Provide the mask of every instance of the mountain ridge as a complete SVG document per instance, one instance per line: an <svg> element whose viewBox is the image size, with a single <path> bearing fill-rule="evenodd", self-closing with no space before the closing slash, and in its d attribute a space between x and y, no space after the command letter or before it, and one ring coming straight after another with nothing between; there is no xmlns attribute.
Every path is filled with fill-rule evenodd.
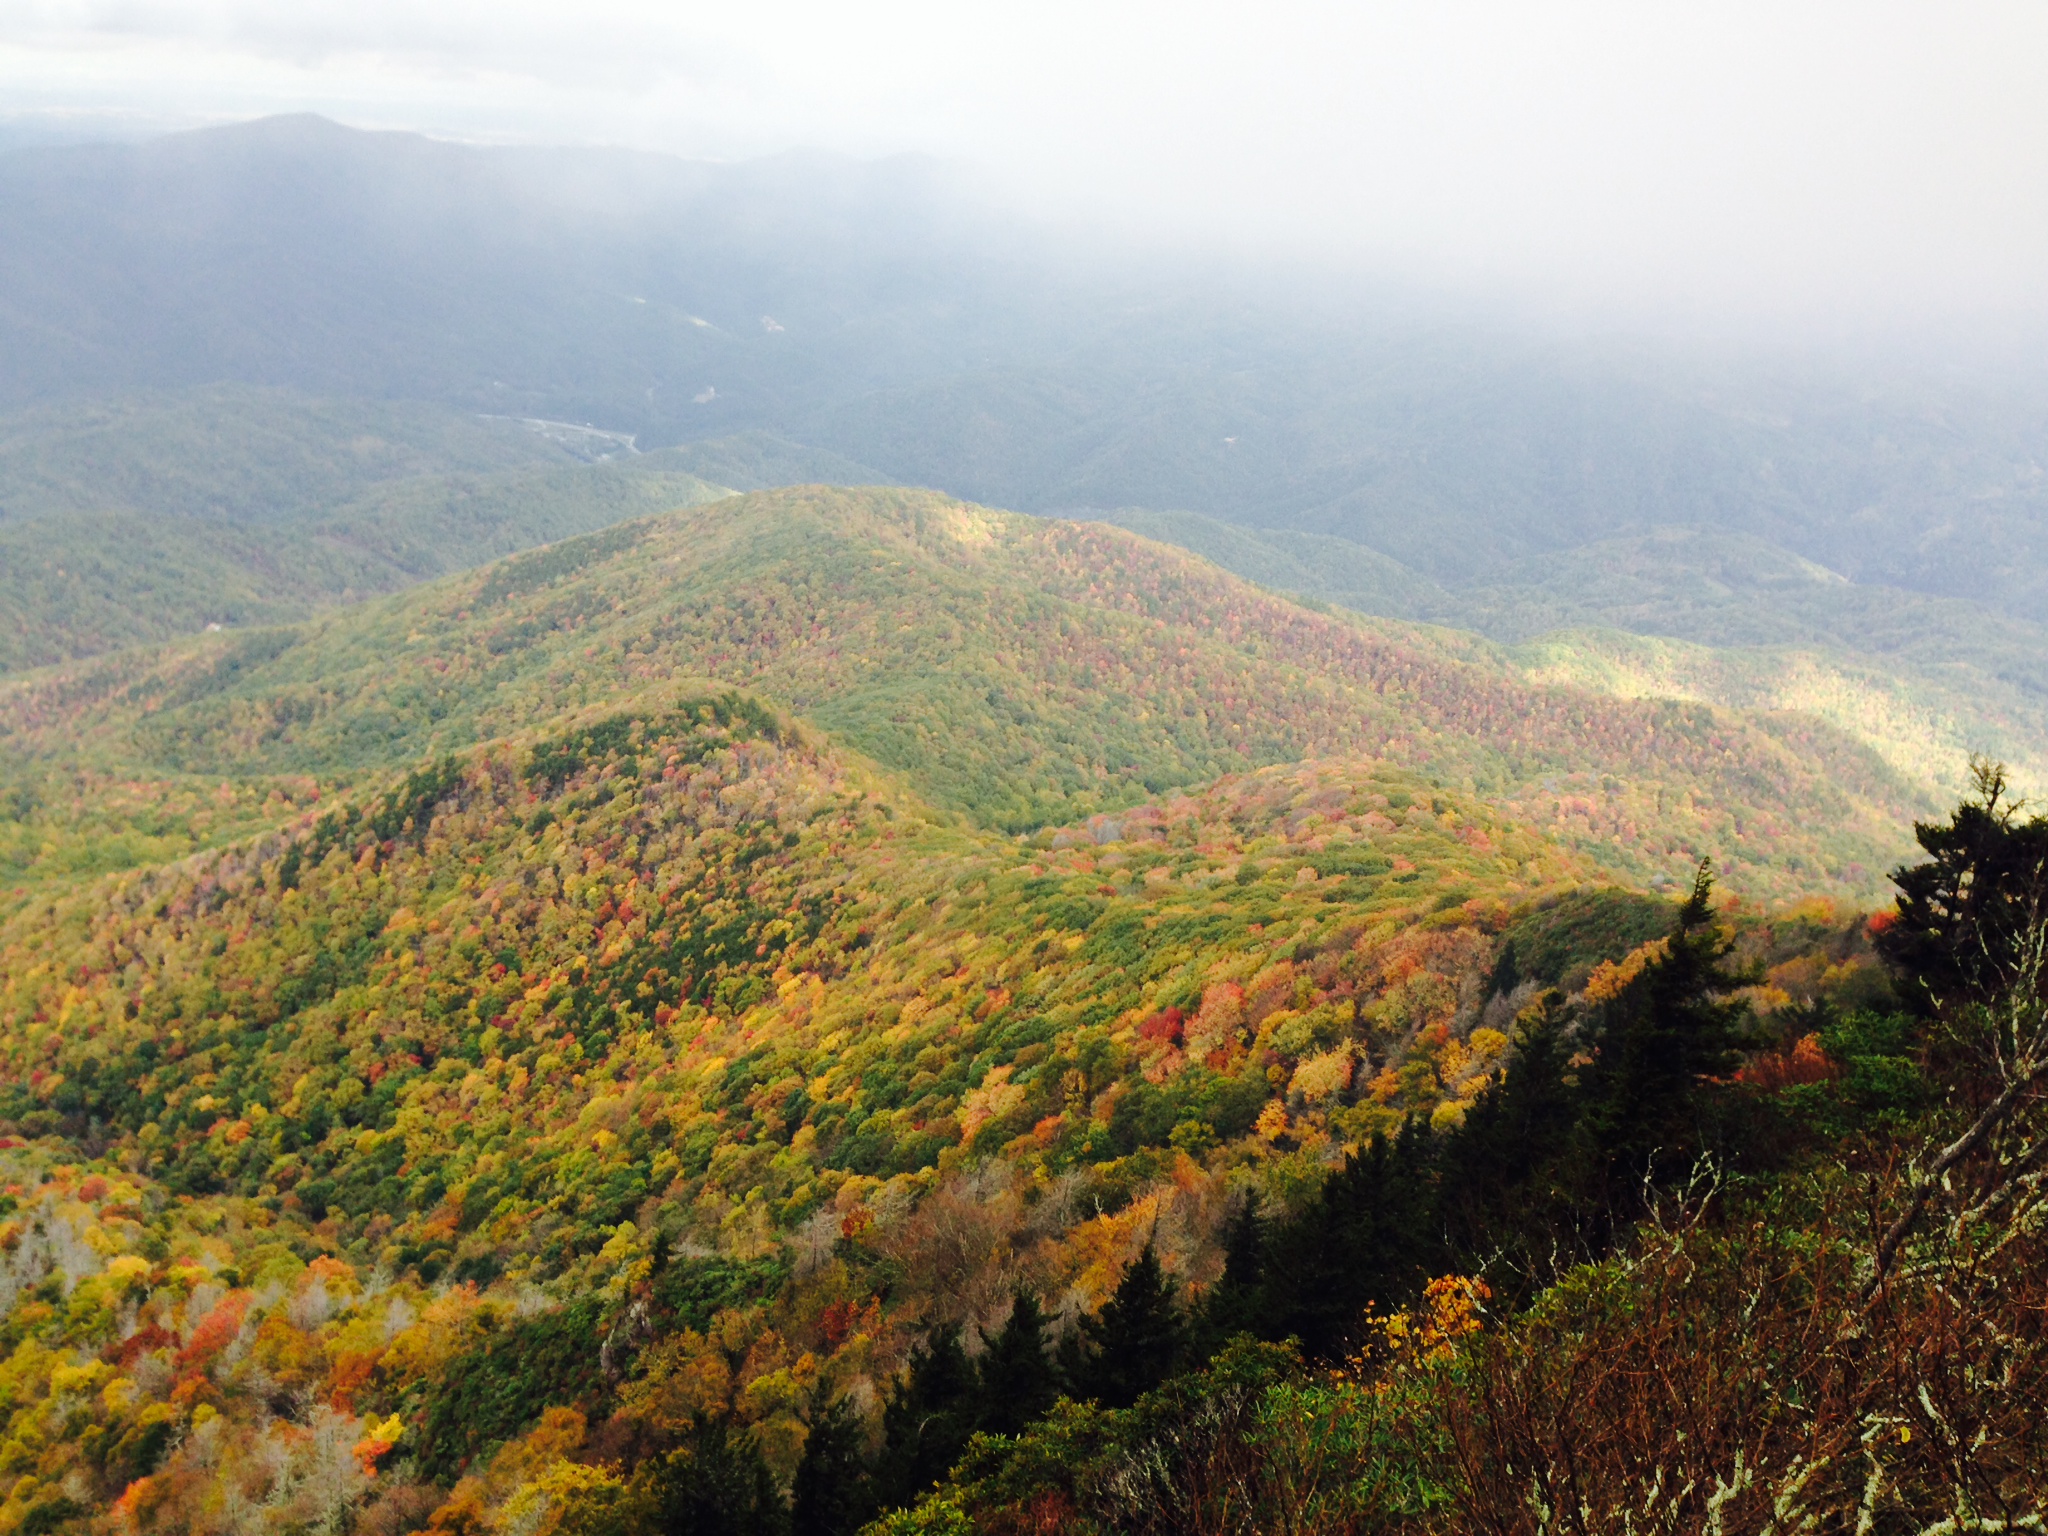
<svg viewBox="0 0 2048 1536"><path fill-rule="evenodd" d="M1569 339L1533 323L1477 322L1409 299L1102 254L1082 261L1071 239L1000 218L926 168L817 162L691 168L627 154L480 149L342 128L255 124L96 152L19 150L0 159L17 212L0 242L12 344L0 350L0 401L236 381L338 394L434 399L467 410L592 422L659 447L762 430L874 468L883 477L1028 511L1175 505L1250 524L1345 536L1455 585L1575 546L1672 525L1763 535L1857 581L1979 601L2032 621L2042 615L2048 557L2038 537L2048 380L1967 358L1740 359L1638 341Z"/></svg>
<svg viewBox="0 0 2048 1536"><path fill-rule="evenodd" d="M930 492L814 488L755 494L610 528L286 630L222 636L18 677L0 686L0 736L18 762L61 776L69 763L100 761L134 775L264 782L392 769L506 731L545 697L551 711L637 696L671 678L709 679L768 697L913 781L934 804L1013 832L1067 820L1229 772L1322 754L1389 757L1488 796L1640 879L1674 879L1713 851L1737 884L1827 880L1866 890L1890 861L1917 794L1863 745L1812 720L1529 685L1481 643L1452 633L1303 609L1177 551L1097 525L1063 524L971 507Z"/></svg>

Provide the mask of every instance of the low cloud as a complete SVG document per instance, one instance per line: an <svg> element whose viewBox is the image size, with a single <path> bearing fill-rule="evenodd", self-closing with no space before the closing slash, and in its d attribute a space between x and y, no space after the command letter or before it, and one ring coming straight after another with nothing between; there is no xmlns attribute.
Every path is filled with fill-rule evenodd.
<svg viewBox="0 0 2048 1536"><path fill-rule="evenodd" d="M1955 8L1874 4L1535 7L1470 3L1383 6L1045 3L1025 6L759 4L718 9L603 0L573 8L530 0L265 4L252 0L17 0L0 23L0 89L27 106L215 117L306 106L354 121L478 137L623 143L724 158L810 144L862 155L914 150L974 162L1033 205L1154 239L1419 273L1499 291L1699 311L1986 314L2037 307L2048 283L2048 10L2014 3Z"/></svg>

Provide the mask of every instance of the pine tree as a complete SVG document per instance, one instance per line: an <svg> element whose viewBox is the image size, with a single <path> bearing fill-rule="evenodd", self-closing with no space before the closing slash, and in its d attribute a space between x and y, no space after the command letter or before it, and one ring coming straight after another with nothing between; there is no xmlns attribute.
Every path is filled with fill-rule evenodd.
<svg viewBox="0 0 2048 1536"><path fill-rule="evenodd" d="M1425 1123L1412 1119L1391 1139L1376 1135L1366 1148L1349 1156L1295 1217L1271 1232L1266 1260L1262 1332L1269 1338L1297 1337L1311 1356L1339 1357L1351 1343L1366 1306L1395 1307L1407 1299L1432 1272L1443 1272L1443 1249L1433 1181L1436 1141Z"/></svg>
<svg viewBox="0 0 2048 1536"><path fill-rule="evenodd" d="M734 1433L724 1418L699 1422L687 1446L644 1465L636 1480L644 1517L632 1525L662 1536L781 1536L788 1528L788 1514L752 1432Z"/></svg>
<svg viewBox="0 0 2048 1536"><path fill-rule="evenodd" d="M1115 1293L1096 1317L1084 1321L1083 1328L1093 1349L1086 1365L1087 1394L1109 1407L1126 1407L1176 1371L1186 1352L1188 1330L1177 1304L1176 1288L1161 1266L1153 1243L1149 1239L1137 1260L1127 1267Z"/></svg>
<svg viewBox="0 0 2048 1536"><path fill-rule="evenodd" d="M1442 1268L1462 1272L1501 1264L1525 1279L1574 1233L1582 1175L1578 1128L1582 1105L1569 1076L1569 1051L1562 1038L1564 998L1553 990L1536 999L1519 1017L1514 1054L1501 1080L1480 1095L1459 1127L1449 1134L1439 1152L1435 1202L1448 1248Z"/></svg>
<svg viewBox="0 0 2048 1536"><path fill-rule="evenodd" d="M906 1378L884 1412L884 1451L874 1479L879 1507L906 1506L944 1477L975 1429L980 1410L977 1376L962 1347L960 1328L951 1325L934 1329L921 1346L912 1352Z"/></svg>
<svg viewBox="0 0 2048 1536"><path fill-rule="evenodd" d="M1610 1004L1598 1038L1598 1056L1588 1076L1586 1124L1594 1149L1620 1197L1646 1177L1657 1178L1691 1162L1711 1136L1701 1117L1710 1080L1731 1074L1738 1063L1745 1007L1725 999L1748 979L1726 965L1730 943L1713 924L1711 869L1703 862L1662 956L1646 966L1638 980Z"/></svg>
<svg viewBox="0 0 2048 1536"><path fill-rule="evenodd" d="M1048 1410L1058 1395L1053 1364L1048 1354L1044 1315L1034 1295L1020 1288L1015 1294L1012 1311L1004 1325L989 1342L978 1363L982 1402L979 1428L991 1433L1014 1435Z"/></svg>
<svg viewBox="0 0 2048 1536"><path fill-rule="evenodd" d="M1236 1335L1259 1332L1263 1309L1263 1286L1266 1268L1266 1233L1257 1194L1248 1195L1231 1215L1223 1232L1224 1270L1204 1298L1194 1331L1197 1350L1203 1356L1211 1355Z"/></svg>
<svg viewBox="0 0 2048 1536"><path fill-rule="evenodd" d="M1901 983L1899 993L1909 1006L1926 1015L1950 1000L1979 1000L2000 990L2010 978L2015 940L2048 909L2048 821L2037 815L2021 819L2022 803L2008 797L2003 767L1979 760L1972 763L1976 793L1957 806L1947 824L1916 823L1915 836L1929 860L1892 873L1899 890L1895 920L1876 934L1874 943Z"/></svg>
<svg viewBox="0 0 2048 1536"><path fill-rule="evenodd" d="M875 1512L874 1493L864 1452L862 1424L850 1402L842 1398L814 1414L792 1488L792 1526L799 1536L852 1536Z"/></svg>
<svg viewBox="0 0 2048 1536"><path fill-rule="evenodd" d="M1504 942L1488 983L1488 995L1505 997L1513 992L1521 980L1514 942L1511 938Z"/></svg>

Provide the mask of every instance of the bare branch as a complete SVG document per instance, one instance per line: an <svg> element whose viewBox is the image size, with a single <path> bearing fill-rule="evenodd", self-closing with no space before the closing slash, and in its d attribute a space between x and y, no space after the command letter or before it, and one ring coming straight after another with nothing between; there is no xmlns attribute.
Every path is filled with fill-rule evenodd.
<svg viewBox="0 0 2048 1536"><path fill-rule="evenodd" d="M2043 978L2048 976L2048 917L2042 910L2042 879L2037 872L2027 923L2017 938L2016 953L1995 999L1969 1009L1969 1015L1991 1018L1991 1055L2001 1089L1960 1136L1943 1148L1913 1177L1906 1204L1878 1241L1873 1272L1861 1293L1866 1303L1884 1283L1900 1249L1953 1169L1988 1144L2048 1074L2048 1005L2042 997ZM1996 1170L1990 1188L1973 1209L1988 1214L1997 1210L2026 1177L2044 1149L2038 1144ZM1994 963L1985 940L1985 961Z"/></svg>

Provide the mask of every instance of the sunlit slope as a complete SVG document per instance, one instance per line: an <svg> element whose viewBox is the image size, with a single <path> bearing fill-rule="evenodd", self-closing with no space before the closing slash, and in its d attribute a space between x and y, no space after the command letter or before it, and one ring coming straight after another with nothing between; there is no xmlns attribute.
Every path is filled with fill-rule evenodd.
<svg viewBox="0 0 2048 1536"><path fill-rule="evenodd" d="M957 1145L1088 1171L1104 1187L1158 1173L1158 1153L1244 1138L1269 1103L1295 1136L1358 1135L1476 1093L1498 1057L1448 1044L1447 1020L1483 996L1496 934L1519 902L1587 878L1587 865L1464 797L1392 769L1311 764L1240 777L1030 844L964 828L745 699L728 696L485 747L275 836L183 864L111 880L0 924L0 1119L29 1131L131 1137L141 1161L178 1191L278 1196L362 1261L468 1274L561 1273L661 1195L724 1247L802 1215L847 1181L917 1171ZM1375 1073L1420 1058L1431 1070L1365 1093Z"/></svg>
<svg viewBox="0 0 2048 1536"><path fill-rule="evenodd" d="M1756 890L1871 889L1902 848L1898 831L1921 806L1876 755L1812 718L1609 696L1525 681L1487 646L1421 627L1324 614L1269 595L1201 561L1114 529L995 513L924 492L811 488L761 493L614 528L300 627L227 637L38 674L0 692L1 743L15 760L55 764L83 758L164 775L350 777L525 728L548 715L710 680L756 690L897 772L932 803L1002 831L1063 822L1247 767L1334 755L1384 760L1474 792L1637 879L1676 875L1711 853L1736 883Z"/></svg>
<svg viewBox="0 0 2048 1536"><path fill-rule="evenodd" d="M1964 666L1943 669L1886 663L1888 659L1820 650L1719 648L1609 630L1564 630L1510 649L1511 660L1532 680L1580 686L1622 697L1653 697L1701 700L1738 709L1799 712L1826 721L1869 746L1910 783L1936 794L1960 793L1973 754L2005 762L2015 783L2030 795L2048 782L2048 701L2026 689L1998 686Z"/></svg>
<svg viewBox="0 0 2048 1536"><path fill-rule="evenodd" d="M1191 513L1123 509L1101 519L1182 547L1270 589L1366 613L1454 626L1505 644L1501 659L1537 682L1562 682L1620 696L1682 698L1742 709L1810 712L1865 743L1920 789L1944 798L1963 792L1971 753L2002 759L2028 789L2048 781L2048 630L1976 603L1856 583L1753 536L1670 528L1504 565L1480 585L1446 589L1366 546L1323 535L1235 526Z"/></svg>

